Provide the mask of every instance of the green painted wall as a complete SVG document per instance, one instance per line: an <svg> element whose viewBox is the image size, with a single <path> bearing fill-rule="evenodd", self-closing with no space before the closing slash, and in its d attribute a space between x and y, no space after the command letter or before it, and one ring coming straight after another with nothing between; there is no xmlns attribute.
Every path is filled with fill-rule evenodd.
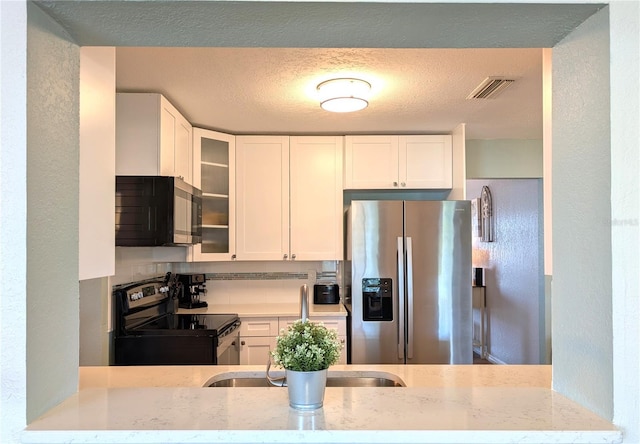
<svg viewBox="0 0 640 444"><path fill-rule="evenodd" d="M466 140L466 179L491 178L495 179L506 178L543 178L543 139L522 140L512 139L503 139L483 140L477 139L475 140Z"/></svg>

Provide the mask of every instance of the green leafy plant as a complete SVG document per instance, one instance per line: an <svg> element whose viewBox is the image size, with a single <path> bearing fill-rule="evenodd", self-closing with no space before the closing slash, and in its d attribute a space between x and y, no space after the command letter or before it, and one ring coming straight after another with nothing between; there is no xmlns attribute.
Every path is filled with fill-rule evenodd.
<svg viewBox="0 0 640 444"><path fill-rule="evenodd" d="M275 365L294 371L314 371L323 370L338 362L342 348L342 345L338 339L336 331L328 329L321 323L316 323L309 321L304 322L297 320L286 329L281 329L280 334L277 338L276 348L271 353Z"/></svg>

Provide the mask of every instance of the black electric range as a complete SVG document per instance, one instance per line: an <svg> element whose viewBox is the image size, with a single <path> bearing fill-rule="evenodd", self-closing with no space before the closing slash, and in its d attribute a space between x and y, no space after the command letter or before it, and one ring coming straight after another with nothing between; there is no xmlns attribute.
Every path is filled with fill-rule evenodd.
<svg viewBox="0 0 640 444"><path fill-rule="evenodd" d="M240 321L237 314L175 314L179 284L168 276L163 280L153 280L135 283L114 290L115 308L114 356L114 365L191 365L214 364L239 364L239 333Z"/></svg>
<svg viewBox="0 0 640 444"><path fill-rule="evenodd" d="M155 318L128 331L143 335L198 335L203 333L216 335L220 337L227 333L228 328L238 320L237 314L166 314L166 315Z"/></svg>

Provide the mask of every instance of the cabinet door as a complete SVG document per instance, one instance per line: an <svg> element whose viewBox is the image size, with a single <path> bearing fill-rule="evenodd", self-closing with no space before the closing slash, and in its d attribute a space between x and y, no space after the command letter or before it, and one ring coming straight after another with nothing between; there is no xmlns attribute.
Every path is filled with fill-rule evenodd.
<svg viewBox="0 0 640 444"><path fill-rule="evenodd" d="M174 164L174 175L183 178L184 181L189 184L193 184L193 176L192 171L193 169L192 128L188 121L181 116L176 120L175 135Z"/></svg>
<svg viewBox="0 0 640 444"><path fill-rule="evenodd" d="M452 187L452 137L448 135L423 135L421 136L399 136L399 182L401 188L416 189L446 189Z"/></svg>
<svg viewBox="0 0 640 444"><path fill-rule="evenodd" d="M175 143L177 120L176 110L165 99L161 98L160 121L160 135L159 140L160 144L159 151L159 175L164 176L177 176L175 173Z"/></svg>
<svg viewBox="0 0 640 444"><path fill-rule="evenodd" d="M313 322L322 322L327 329L332 329L336 331L338 335L338 339L343 346L340 357L337 364L347 364L347 347L348 345L347 340L346 317L320 317L314 316L309 319ZM297 317L279 317L279 329L286 329L298 319Z"/></svg>
<svg viewBox="0 0 640 444"><path fill-rule="evenodd" d="M231 260L235 258L235 137L231 135L202 129L196 128L193 131L194 160L193 177L194 186L202 190L202 242L191 247L191 261L206 261Z"/></svg>
<svg viewBox="0 0 640 444"><path fill-rule="evenodd" d="M271 336L276 337L278 334L278 317L268 318L242 318L241 321L240 334L242 337L253 336Z"/></svg>
<svg viewBox="0 0 640 444"><path fill-rule="evenodd" d="M312 317L310 321L317 322L321 322L327 329L331 329L335 330L338 336L346 336L347 332L346 331L346 317Z"/></svg>
<svg viewBox="0 0 640 444"><path fill-rule="evenodd" d="M279 317L278 321L278 325L279 331L283 329L288 329L295 321L301 319L298 317Z"/></svg>
<svg viewBox="0 0 640 444"><path fill-rule="evenodd" d="M290 259L307 260L343 260L343 208L342 165L343 137L290 137Z"/></svg>
<svg viewBox="0 0 640 444"><path fill-rule="evenodd" d="M192 184L192 128L190 124L168 100L161 96L160 125L160 175L179 177L187 183Z"/></svg>
<svg viewBox="0 0 640 444"><path fill-rule="evenodd" d="M269 352L275 348L275 337L253 337L241 337L240 356L240 365L266 365L269 358Z"/></svg>
<svg viewBox="0 0 640 444"><path fill-rule="evenodd" d="M345 164L344 189L398 189L398 136L345 136Z"/></svg>
<svg viewBox="0 0 640 444"><path fill-rule="evenodd" d="M156 175L181 177L185 182L192 184L192 126L164 96L154 93L118 93L116 109L116 175Z"/></svg>
<svg viewBox="0 0 640 444"><path fill-rule="evenodd" d="M238 260L280 260L289 258L289 138L285 136L236 136L236 209L237 213L236 240L236 254Z"/></svg>

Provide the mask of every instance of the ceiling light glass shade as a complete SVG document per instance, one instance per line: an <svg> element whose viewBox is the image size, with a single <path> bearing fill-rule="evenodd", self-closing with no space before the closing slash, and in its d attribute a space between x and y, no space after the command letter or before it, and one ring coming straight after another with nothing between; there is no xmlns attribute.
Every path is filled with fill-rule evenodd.
<svg viewBox="0 0 640 444"><path fill-rule="evenodd" d="M320 106L324 109L331 112L352 112L364 109L368 106L368 99L371 87L369 83L360 79L350 78L339 78L330 80L320 83L317 87L320 97Z"/></svg>

